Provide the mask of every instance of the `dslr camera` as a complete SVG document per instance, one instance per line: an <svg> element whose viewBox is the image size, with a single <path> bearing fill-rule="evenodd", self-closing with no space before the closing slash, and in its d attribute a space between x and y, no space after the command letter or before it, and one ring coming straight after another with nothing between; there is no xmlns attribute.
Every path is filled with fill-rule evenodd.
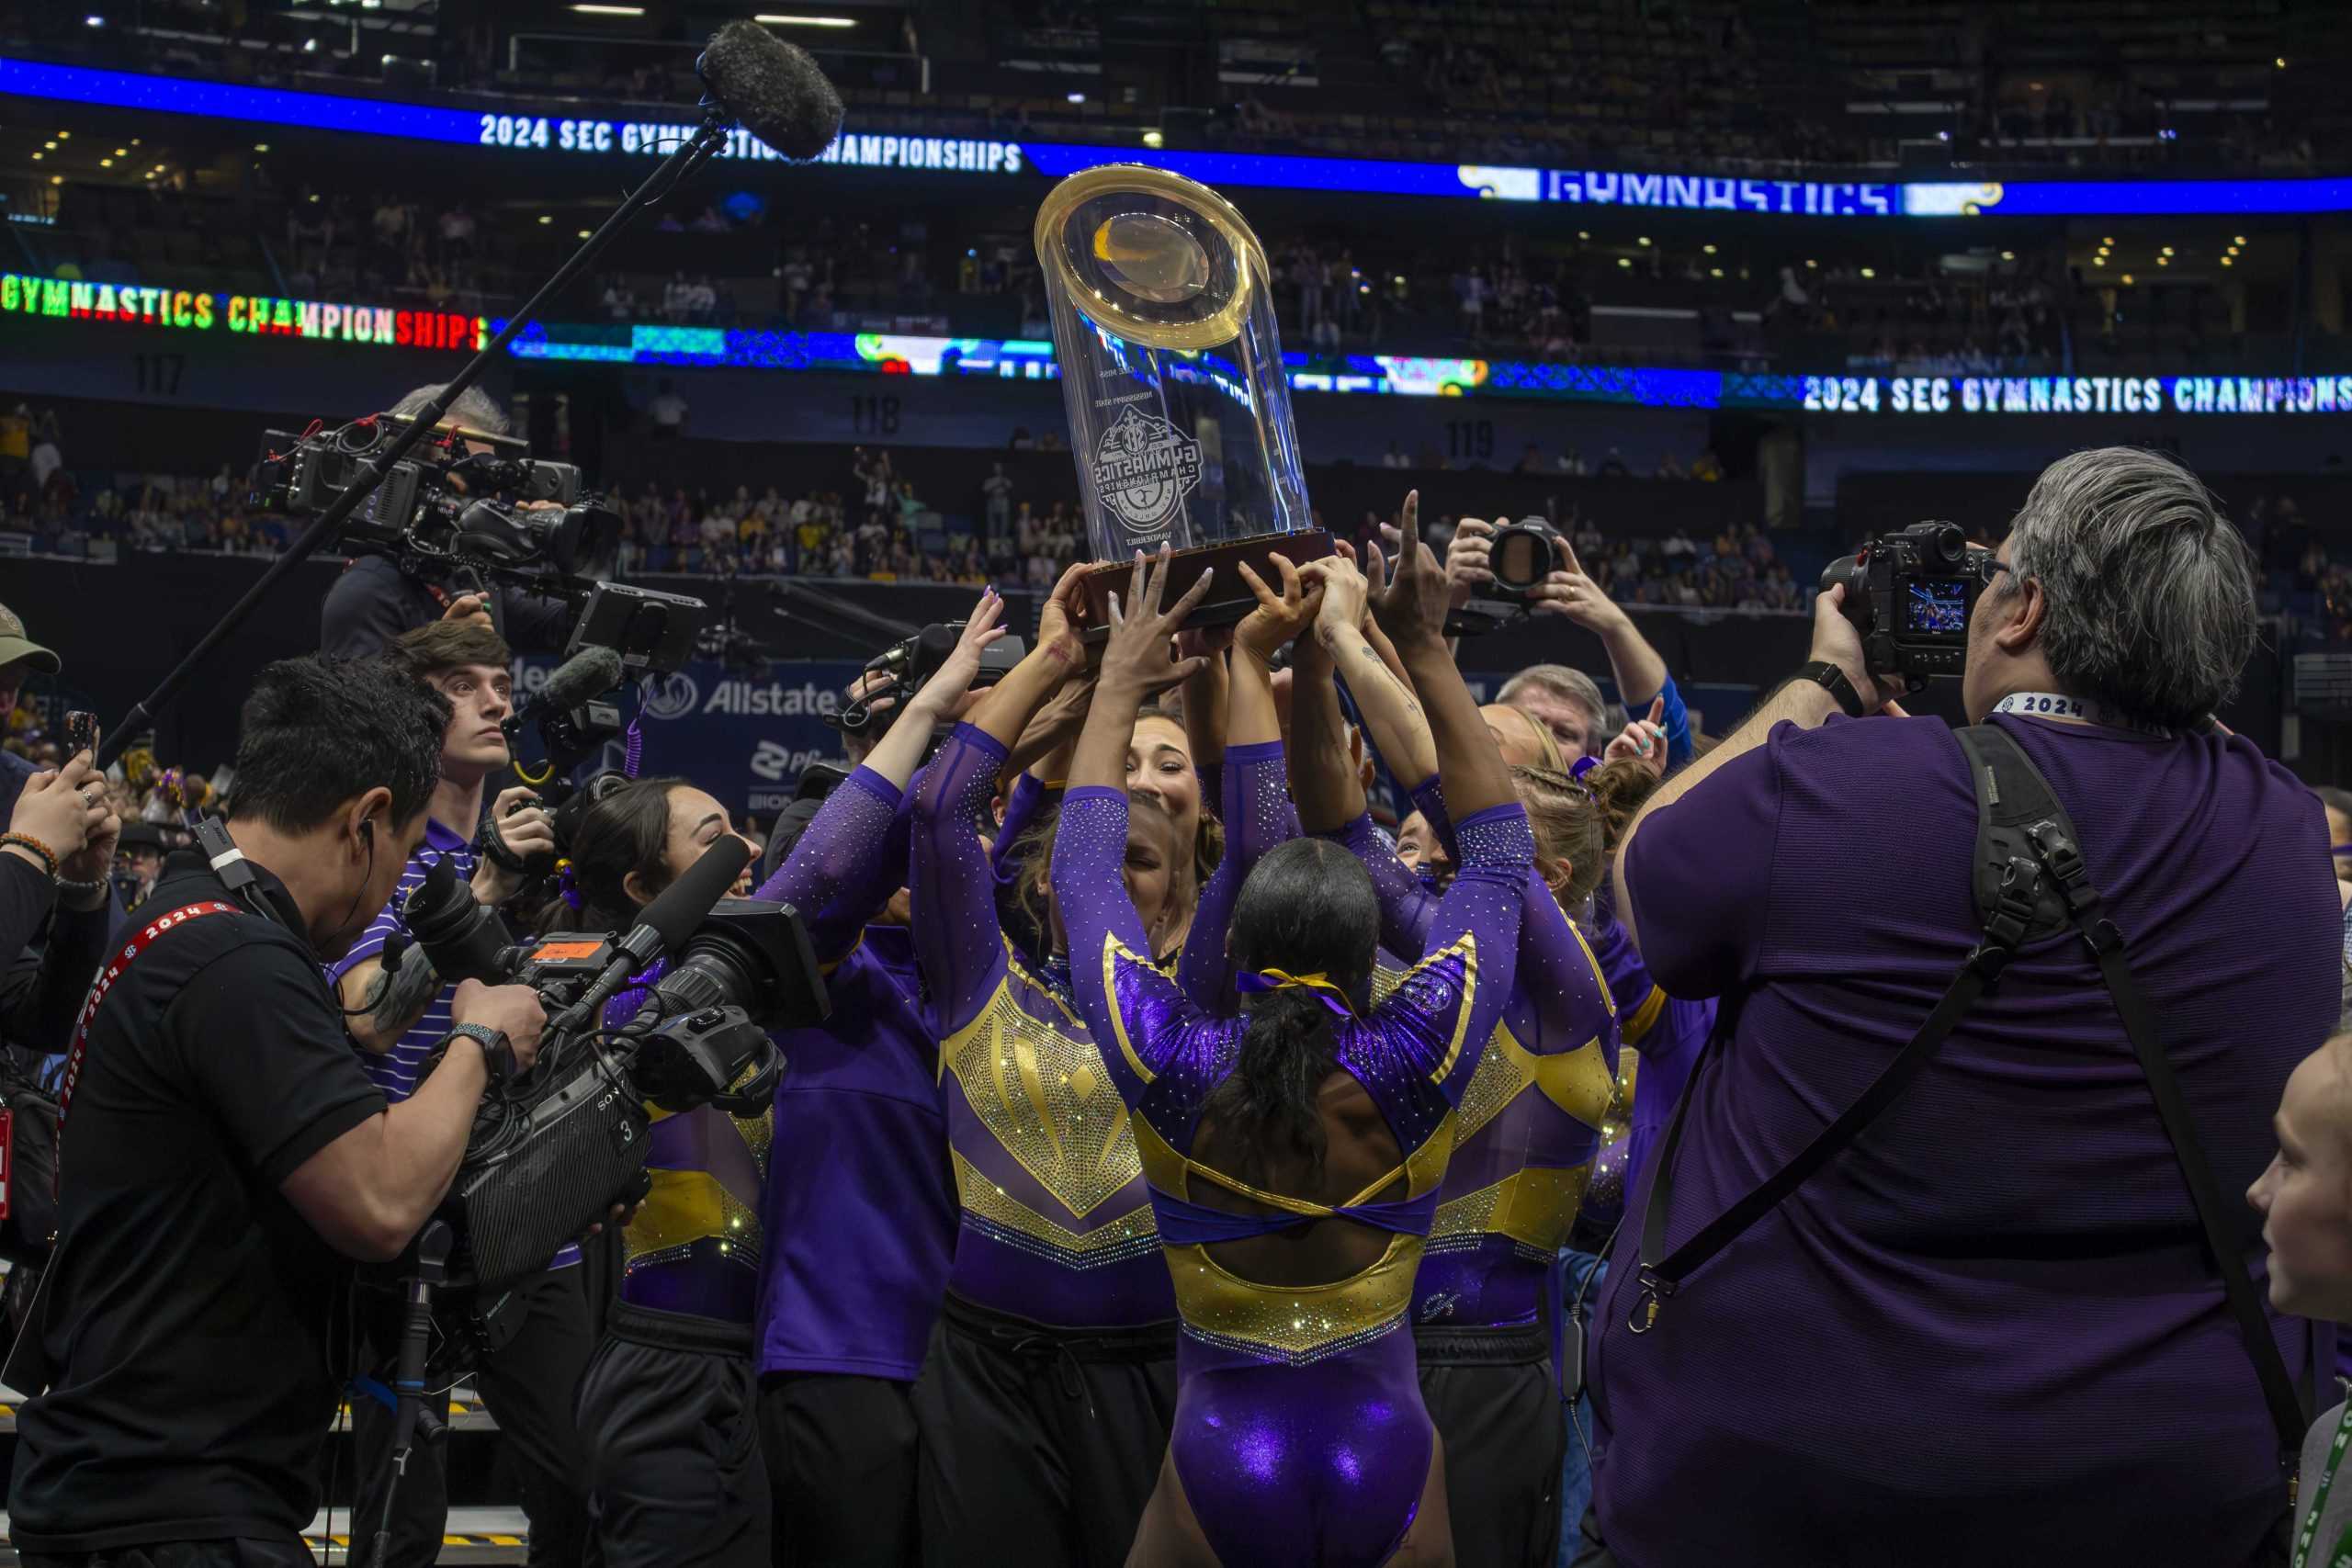
<svg viewBox="0 0 2352 1568"><path fill-rule="evenodd" d="M1565 537L1552 523L1541 515L1530 515L1495 528L1487 564L1494 579L1486 595L1523 609L1530 604L1533 590L1543 584L1552 571L1566 569L1571 557Z"/></svg>
<svg viewBox="0 0 2352 1568"><path fill-rule="evenodd" d="M1960 525L1948 521L1923 521L1870 540L1854 555L1831 560L1821 575L1822 591L1843 582L1847 591L1840 609L1860 635L1867 667L1872 675L1900 674L1912 682L1962 673L1969 624L1977 595L1992 578L1993 551L1968 543Z"/></svg>
<svg viewBox="0 0 2352 1568"><path fill-rule="evenodd" d="M341 540L348 549L389 556L406 575L433 578L459 570L553 596L581 597L615 571L622 526L618 516L603 499L583 491L580 470L571 464L531 459L526 442L448 430L433 433L390 469L383 481L345 525ZM368 415L331 430L315 422L304 432L267 431L250 480L250 504L298 517L316 514L359 478L364 463L390 446L409 423L399 415Z"/></svg>
<svg viewBox="0 0 2352 1568"><path fill-rule="evenodd" d="M964 631L962 623L940 623L928 626L867 661L865 672L888 677L825 721L842 733L880 739L916 692L944 665ZM1012 671L1025 655L1025 645L1021 637L1009 634L981 651L979 669L971 684L974 691L993 685ZM888 697L889 705L877 708L875 705Z"/></svg>

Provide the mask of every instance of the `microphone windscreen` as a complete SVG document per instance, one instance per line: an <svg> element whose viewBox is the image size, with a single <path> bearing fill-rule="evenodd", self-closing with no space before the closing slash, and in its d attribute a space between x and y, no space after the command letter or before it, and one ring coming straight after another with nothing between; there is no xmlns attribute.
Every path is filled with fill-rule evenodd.
<svg viewBox="0 0 2352 1568"><path fill-rule="evenodd" d="M730 890L752 852L748 841L731 833L718 838L700 859L643 909L638 925L658 932L663 954L674 957L714 907Z"/></svg>
<svg viewBox="0 0 2352 1568"><path fill-rule="evenodd" d="M756 138L787 158L804 161L819 156L838 134L844 110L839 96L808 52L746 19L723 25L710 39L698 62L699 73L725 109Z"/></svg>
<svg viewBox="0 0 2352 1568"><path fill-rule="evenodd" d="M601 694L621 683L625 668L620 653L603 645L586 647L554 671L536 696L535 706L538 711L567 710Z"/></svg>

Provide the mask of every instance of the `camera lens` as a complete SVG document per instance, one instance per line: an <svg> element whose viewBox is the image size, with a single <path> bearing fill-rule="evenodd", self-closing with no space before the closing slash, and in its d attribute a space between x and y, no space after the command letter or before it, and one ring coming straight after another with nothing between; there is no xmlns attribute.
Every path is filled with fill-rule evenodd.
<svg viewBox="0 0 2352 1568"><path fill-rule="evenodd" d="M1512 524L1497 530L1489 554L1488 565L1499 588L1523 593L1544 581L1553 566L1553 551L1549 538L1536 529L1524 524Z"/></svg>

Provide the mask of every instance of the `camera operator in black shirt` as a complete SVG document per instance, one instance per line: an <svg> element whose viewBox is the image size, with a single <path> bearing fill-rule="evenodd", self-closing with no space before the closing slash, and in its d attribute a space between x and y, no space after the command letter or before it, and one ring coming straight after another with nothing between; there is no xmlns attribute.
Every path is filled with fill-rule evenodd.
<svg viewBox="0 0 2352 1568"><path fill-rule="evenodd" d="M321 651L337 658L368 657L384 652L400 634L438 619L484 614L511 645L522 652L557 652L562 648L571 631L571 611L568 603L511 587L498 587L495 615L478 594L459 592L455 586L404 575L391 559L375 554L355 557L329 591L322 605ZM494 400L478 389L468 389L454 403L437 428L503 436L510 423ZM408 393L388 412L406 418L423 412L442 391L440 384L427 384ZM469 443L471 451L487 451L487 446ZM523 502L526 508L547 503Z"/></svg>
<svg viewBox="0 0 2352 1568"><path fill-rule="evenodd" d="M409 1244L454 1179L484 1087L534 1060L545 1018L527 988L460 986L446 1055L411 1098L391 1108L360 1070L321 965L342 953L383 905L424 831L449 708L444 697L386 665L301 659L266 668L244 708L227 828L233 850L175 857L85 1005L69 1060L60 1142L61 1239L11 1375L48 1389L22 1407L8 1506L19 1562L39 1568L312 1564L301 1535L320 1505L318 1463L344 1375L349 1259L390 1260Z"/></svg>

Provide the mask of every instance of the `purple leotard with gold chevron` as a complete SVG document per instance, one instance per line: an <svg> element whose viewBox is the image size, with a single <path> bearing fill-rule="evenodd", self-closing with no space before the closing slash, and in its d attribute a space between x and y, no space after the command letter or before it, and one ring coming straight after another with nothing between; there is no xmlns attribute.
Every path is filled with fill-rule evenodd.
<svg viewBox="0 0 2352 1568"><path fill-rule="evenodd" d="M1250 1187L1189 1157L1196 1121L1214 1090L1232 1072L1247 1019L1211 1017L1150 963L1146 935L1121 881L1129 802L1118 789L1081 788L1066 797L1055 851L1054 886L1068 931L1077 996L1133 1121L1183 1325L1171 1457L1185 1499L1222 1562L1374 1564L1386 1560L1410 1528L1429 1473L1433 1435L1419 1393L1407 1310L1453 1141L1459 1100L1474 1078L1512 981L1523 884L1533 855L1524 815L1514 802L1462 824L1462 873L1430 922L1426 955L1365 1018L1338 1020L1336 1062L1370 1094L1403 1154L1401 1164L1349 1201L1329 1207ZM1309 1287L1262 1285L1227 1271L1210 1256L1210 1246L1335 1217L1390 1233L1379 1261L1348 1279ZM1205 1187L1224 1188L1278 1212L1268 1217L1196 1202ZM1374 1199L1402 1179L1404 1198Z"/></svg>
<svg viewBox="0 0 2352 1568"><path fill-rule="evenodd" d="M976 831L1006 760L1006 750L982 729L959 724L924 774L915 796L910 862L911 927L946 1100L948 1140L959 1205L959 1224L947 1288L975 1304L1043 1324L1072 1327L1133 1326L1170 1320L1176 1310L1128 1118L1094 1038L1070 1000L1013 956L1000 928L990 860Z"/></svg>
<svg viewBox="0 0 2352 1568"><path fill-rule="evenodd" d="M1598 961L1542 877L1532 870L1524 881L1515 983L1476 1077L1463 1095L1457 1141L1415 1292L1414 1322L1446 1327L1520 1326L1538 1321L1549 1272L1571 1229L1591 1174L1604 1116L1614 1092L1620 1044L1616 1007ZM1439 904L1363 817L1338 835L1367 864L1382 904L1384 945L1407 962L1419 954ZM1451 852L1453 827L1435 778L1412 791L1413 801Z"/></svg>

